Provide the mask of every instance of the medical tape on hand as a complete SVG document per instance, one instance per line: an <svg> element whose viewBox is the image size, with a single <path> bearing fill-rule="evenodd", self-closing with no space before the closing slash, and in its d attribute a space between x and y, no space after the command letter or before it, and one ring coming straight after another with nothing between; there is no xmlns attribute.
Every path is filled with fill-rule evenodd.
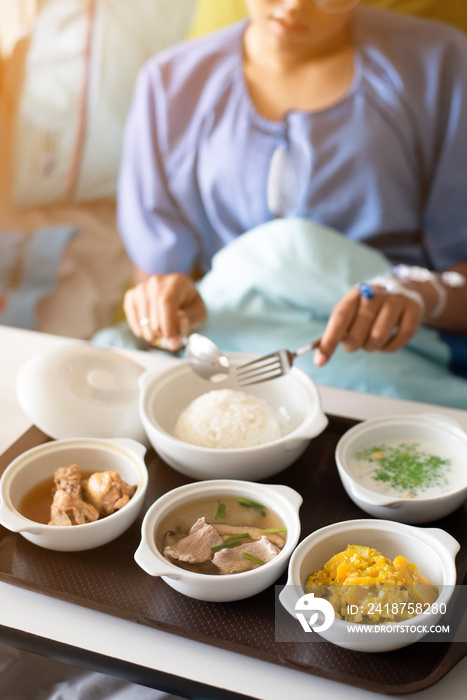
<svg viewBox="0 0 467 700"><path fill-rule="evenodd" d="M393 295L402 295L418 303L423 313L425 312L425 305L423 297L420 293L401 284L395 277L388 275L384 276L380 276L367 280L367 284L384 288L387 293Z"/></svg>
<svg viewBox="0 0 467 700"><path fill-rule="evenodd" d="M412 281L429 282L435 290L438 296L438 299L435 307L430 314L426 314L428 319L437 319L443 312L447 303L447 289L438 278L436 273L424 268L416 266L398 265L391 269L393 273L398 279L405 281ZM456 273L456 280L455 284L448 284L448 286L461 286L460 279L462 276ZM447 273L440 273L442 275Z"/></svg>
<svg viewBox="0 0 467 700"><path fill-rule="evenodd" d="M443 312L446 307L447 301L447 291L445 287L433 276L428 280L436 291L438 295L438 299L437 303L435 307L428 316L429 319L435 319L439 317Z"/></svg>

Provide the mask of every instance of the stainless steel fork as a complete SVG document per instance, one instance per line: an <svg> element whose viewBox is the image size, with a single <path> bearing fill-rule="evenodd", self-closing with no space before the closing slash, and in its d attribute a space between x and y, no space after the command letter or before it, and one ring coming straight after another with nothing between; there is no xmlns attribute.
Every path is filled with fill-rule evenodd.
<svg viewBox="0 0 467 700"><path fill-rule="evenodd" d="M235 375L240 386L246 386L252 384L268 381L284 375L289 372L296 357L308 353L319 346L321 339L318 339L298 348L295 352L284 349L275 352L266 356L261 357L240 366L235 369Z"/></svg>

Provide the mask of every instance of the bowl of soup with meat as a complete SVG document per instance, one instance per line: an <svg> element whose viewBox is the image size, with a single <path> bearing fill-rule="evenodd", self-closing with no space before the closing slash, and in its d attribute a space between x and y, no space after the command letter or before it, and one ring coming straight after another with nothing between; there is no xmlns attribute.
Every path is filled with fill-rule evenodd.
<svg viewBox="0 0 467 700"><path fill-rule="evenodd" d="M300 523L298 512L303 499L296 491L286 486L254 483L237 480L210 480L186 485L170 491L156 501L147 512L142 524L141 540L134 559L149 575L161 577L171 587L183 594L200 600L220 602L238 600L252 596L272 585L282 574L300 535Z"/></svg>
<svg viewBox="0 0 467 700"><path fill-rule="evenodd" d="M107 543L121 535L136 519L141 509L148 484L147 468L144 462L146 447L131 439L76 438L53 441L36 447L20 455L6 469L0 481L0 524L39 546L57 551L76 551L94 548Z"/></svg>

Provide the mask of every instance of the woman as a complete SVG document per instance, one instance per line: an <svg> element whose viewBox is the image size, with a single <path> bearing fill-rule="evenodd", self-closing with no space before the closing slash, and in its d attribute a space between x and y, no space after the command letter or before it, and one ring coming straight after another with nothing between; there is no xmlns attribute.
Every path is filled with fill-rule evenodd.
<svg viewBox="0 0 467 700"><path fill-rule="evenodd" d="M374 284L350 289L333 310L314 359L318 366L325 364L341 341L345 349L391 352L405 345L423 321L443 331L467 332L467 288L463 275L467 274L467 199L462 175L467 152L467 39L456 30L420 20L358 7L358 0L246 0L249 21L173 49L152 60L141 72L128 122L120 176L119 215L121 233L130 256L140 272L139 284L126 294L124 308L133 333L151 343L163 335L170 349L177 349L179 327L200 325L207 311L193 281L193 271L208 271L213 254L244 232L276 217L301 217L334 228L347 237L379 248L395 264L406 263L400 280L380 278ZM445 270L461 273L455 277L440 274Z"/></svg>

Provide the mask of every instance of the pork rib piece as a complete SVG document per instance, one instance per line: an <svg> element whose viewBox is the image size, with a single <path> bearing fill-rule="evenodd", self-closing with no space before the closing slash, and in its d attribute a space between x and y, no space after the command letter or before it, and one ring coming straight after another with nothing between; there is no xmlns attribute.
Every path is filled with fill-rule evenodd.
<svg viewBox="0 0 467 700"><path fill-rule="evenodd" d="M70 494L77 496L81 495L81 475L80 466L73 464L67 467L61 467L55 470L54 479L56 490L62 490Z"/></svg>
<svg viewBox="0 0 467 700"><path fill-rule="evenodd" d="M214 527L206 522L204 517L198 519L190 529L188 535L180 540L175 544L164 548L164 556L192 564L202 563L211 560L213 556L212 547L220 545L224 542Z"/></svg>
<svg viewBox="0 0 467 700"><path fill-rule="evenodd" d="M212 561L220 570L222 574L231 574L238 573L256 568L262 565L243 557L243 553L247 553L260 559L266 563L275 557L280 551L266 536L262 536L260 540L242 545L231 549L222 549L215 553Z"/></svg>
<svg viewBox="0 0 467 700"><path fill-rule="evenodd" d="M120 509L127 504L136 491L136 486L131 486L125 481L121 477L119 472L106 471L93 473L88 479L82 481L83 494L86 500L96 508L101 516L105 516L111 514Z"/></svg>
<svg viewBox="0 0 467 700"><path fill-rule="evenodd" d="M90 504L86 503L79 497L67 492L62 489L57 489L54 495L51 507L51 518L48 525L69 526L83 524L98 520L99 516L98 510Z"/></svg>

